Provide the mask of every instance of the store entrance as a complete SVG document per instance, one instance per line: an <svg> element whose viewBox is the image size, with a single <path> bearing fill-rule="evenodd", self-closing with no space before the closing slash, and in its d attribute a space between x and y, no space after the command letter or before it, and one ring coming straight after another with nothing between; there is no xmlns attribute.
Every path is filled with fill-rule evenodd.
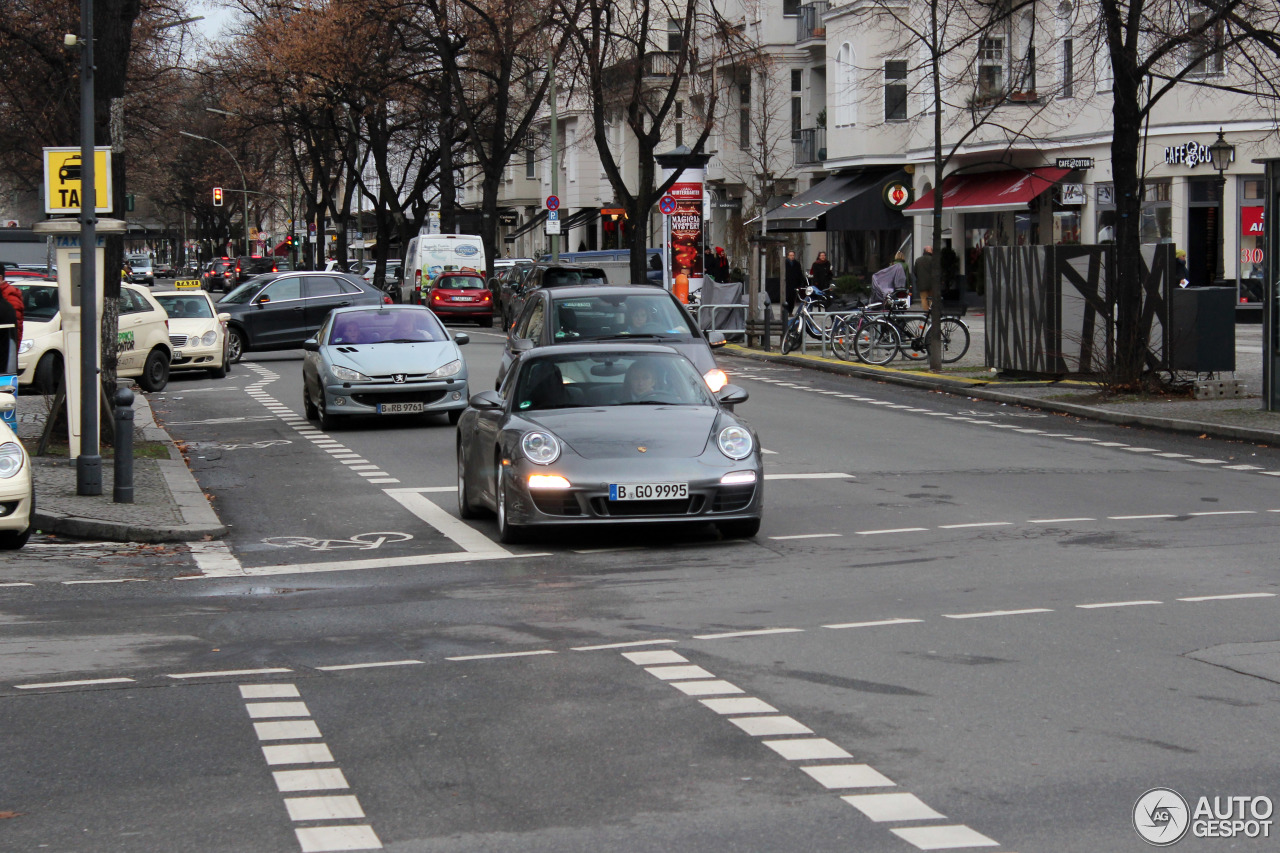
<svg viewBox="0 0 1280 853"><path fill-rule="evenodd" d="M1186 245L1189 287L1211 286L1214 282L1219 249L1218 242L1218 229L1220 210L1218 205L1215 179L1200 179L1188 180L1189 205L1186 238Z"/></svg>

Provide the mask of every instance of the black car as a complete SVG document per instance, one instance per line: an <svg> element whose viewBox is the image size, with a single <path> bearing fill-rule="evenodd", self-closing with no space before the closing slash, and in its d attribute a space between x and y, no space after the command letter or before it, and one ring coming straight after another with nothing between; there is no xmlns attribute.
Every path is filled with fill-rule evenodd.
<svg viewBox="0 0 1280 853"><path fill-rule="evenodd" d="M299 347L318 330L332 309L343 306L392 304L390 298L357 275L335 272L311 271L307 272L285 271L260 275L244 283L217 302L218 311L230 314L228 325L228 358L232 363L239 362L244 352L290 349Z"/></svg>
<svg viewBox="0 0 1280 853"><path fill-rule="evenodd" d="M224 257L210 261L205 266L201 274L202 288L210 292L223 291L229 291L236 285L235 270L236 265L233 259Z"/></svg>
<svg viewBox="0 0 1280 853"><path fill-rule="evenodd" d="M681 303L669 291L649 285L583 286L540 288L526 298L524 309L511 327L501 360L495 387L500 386L515 359L529 349L560 344L588 344L601 341L632 341L667 345L682 353L693 363L712 391L717 391L728 382L727 376L716 364L711 348L725 345L725 337L717 332L703 333Z"/></svg>
<svg viewBox="0 0 1280 853"><path fill-rule="evenodd" d="M237 284L241 284L256 276L263 274L288 270L288 264L281 265L278 259L273 257L251 256L241 256L236 259L235 279Z"/></svg>

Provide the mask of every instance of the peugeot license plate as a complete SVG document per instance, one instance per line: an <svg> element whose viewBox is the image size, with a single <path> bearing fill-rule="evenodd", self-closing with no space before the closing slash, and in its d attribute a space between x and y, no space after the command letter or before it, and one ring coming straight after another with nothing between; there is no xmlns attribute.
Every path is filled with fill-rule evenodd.
<svg viewBox="0 0 1280 853"><path fill-rule="evenodd" d="M646 484L610 484L609 489L609 497L610 501L680 499L688 497L688 483L648 483Z"/></svg>
<svg viewBox="0 0 1280 853"><path fill-rule="evenodd" d="M396 403L383 403L377 405L377 410L379 414L395 414L422 413L425 405L421 402L398 402Z"/></svg>
<svg viewBox="0 0 1280 853"><path fill-rule="evenodd" d="M473 301L473 297L461 296L453 296L449 298L455 302L468 302Z"/></svg>

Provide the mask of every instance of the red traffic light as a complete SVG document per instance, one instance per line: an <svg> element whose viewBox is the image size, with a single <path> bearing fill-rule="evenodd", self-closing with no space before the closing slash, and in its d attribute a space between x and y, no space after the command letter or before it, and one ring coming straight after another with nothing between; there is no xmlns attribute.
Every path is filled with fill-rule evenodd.
<svg viewBox="0 0 1280 853"><path fill-rule="evenodd" d="M213 206L223 206L223 189L220 187L213 187Z"/></svg>

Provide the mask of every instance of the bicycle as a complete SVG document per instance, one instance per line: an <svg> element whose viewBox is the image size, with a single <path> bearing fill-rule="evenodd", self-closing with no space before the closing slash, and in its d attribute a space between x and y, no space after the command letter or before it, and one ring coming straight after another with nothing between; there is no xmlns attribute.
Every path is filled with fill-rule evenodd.
<svg viewBox="0 0 1280 853"><path fill-rule="evenodd" d="M895 326L882 318L869 313L864 309L856 309L854 312L838 317L832 327L831 338L833 351L842 359L850 361L853 356L862 362L878 366L888 364L899 352L901 343L899 332Z"/></svg>
<svg viewBox="0 0 1280 853"><path fill-rule="evenodd" d="M812 315L812 309L823 293L809 284L798 294L799 304L796 314L792 317L783 333L781 344L781 354L786 355L800 347L806 332L819 341L829 341L834 323L823 329Z"/></svg>
<svg viewBox="0 0 1280 853"><path fill-rule="evenodd" d="M866 310L880 317L896 329L899 337L899 351L907 361L919 361L928 357L928 341L931 324L930 316L923 312L909 312L909 296L906 291L895 291L881 303L875 303ZM948 364L957 362L967 353L971 338L967 325L958 316L945 316L939 321L940 341L942 348L942 362Z"/></svg>

